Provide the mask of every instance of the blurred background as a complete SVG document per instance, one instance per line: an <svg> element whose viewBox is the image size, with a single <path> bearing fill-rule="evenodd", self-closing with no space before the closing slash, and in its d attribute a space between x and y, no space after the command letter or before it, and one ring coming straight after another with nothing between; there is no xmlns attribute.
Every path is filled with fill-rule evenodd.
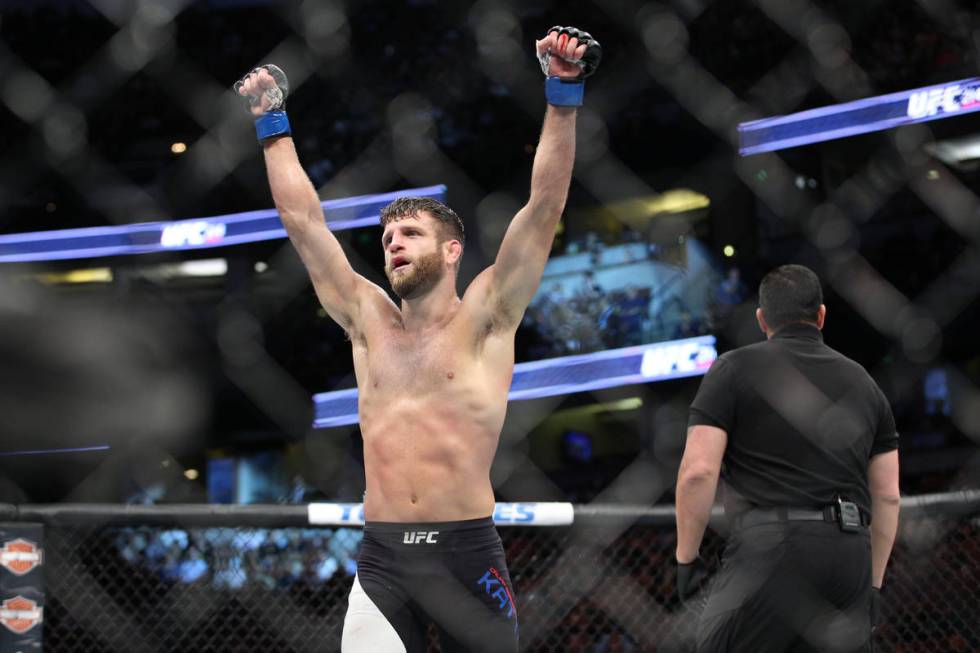
<svg viewBox="0 0 980 653"><path fill-rule="evenodd" d="M519 363L713 335L718 353L762 339L754 318L757 283L772 267L791 262L811 266L825 282L826 342L866 367L891 401L900 432L903 495L976 488L980 479L980 219L977 194L980 120L977 113L744 157L738 154L737 123L977 76L980 16L973 3L953 0L759 0L383 2L373 0L153 2L113 0L2 0L0 15L0 235L169 221L267 209L273 206L251 120L230 85L257 64L276 63L292 84L287 106L301 162L324 200L443 184L468 233L459 289L492 261L508 220L527 198L530 168L545 106L533 42L555 23L586 28L603 44L604 58L580 110L575 178L545 277L516 337ZM304 271L287 240L143 254L0 263L0 502L283 503L360 500L364 484L357 424L314 429L312 395L354 388L349 342L318 305ZM684 440L687 410L701 377L696 376L511 402L492 478L499 500L669 504ZM364 226L336 232L356 269L384 286L379 227ZM326 577L349 565L355 541L317 568ZM182 568L191 582L204 573L189 553ZM176 535L157 548L189 549Z"/></svg>
<svg viewBox="0 0 980 653"><path fill-rule="evenodd" d="M762 339L753 317L758 282L767 270L790 261L812 266L826 283L827 342L868 368L892 402L902 436L903 486L908 493L976 485L980 420L977 276L976 160L931 157L937 143L969 138L979 119L971 115L747 157L736 154L734 123L969 77L976 72L975 13L949 2L790 3L813 12L818 29L802 41L789 5L763 2L593 3L277 2L4 1L0 22L2 178L0 229L6 234L206 217L272 207L260 148L229 85L257 64L276 61L291 77L288 108L302 162L324 200L445 183L448 202L464 219L469 238L459 288L491 262L510 216L524 203L544 104L531 44L554 23L582 25L602 41L605 57L580 116L577 174L541 288L518 333L518 362L712 334L720 351ZM311 430L312 394L354 387L349 343L322 311L288 241L274 240L200 250L0 265L4 280L4 401L10 402L2 447L8 451L109 446L95 451L0 457L12 497L35 501L303 501L315 498L358 499L363 486L357 427ZM636 457L649 456L672 474L682 446L684 414L699 378L512 403L502 453L525 453L494 478L501 493L515 499L590 499ZM384 286L379 227L337 232L357 269ZM18 468L36 465L59 473L19 474Z"/></svg>

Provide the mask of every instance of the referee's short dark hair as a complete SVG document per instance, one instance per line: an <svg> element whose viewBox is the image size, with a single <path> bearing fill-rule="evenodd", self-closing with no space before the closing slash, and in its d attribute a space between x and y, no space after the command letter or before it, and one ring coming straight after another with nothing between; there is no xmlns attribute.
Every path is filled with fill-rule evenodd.
<svg viewBox="0 0 980 653"><path fill-rule="evenodd" d="M823 302L822 290L819 278L813 271L802 265L789 264L781 266L769 272L762 280L759 287L759 303L766 323L771 330L775 331L789 324L805 322L816 323L820 306Z"/></svg>

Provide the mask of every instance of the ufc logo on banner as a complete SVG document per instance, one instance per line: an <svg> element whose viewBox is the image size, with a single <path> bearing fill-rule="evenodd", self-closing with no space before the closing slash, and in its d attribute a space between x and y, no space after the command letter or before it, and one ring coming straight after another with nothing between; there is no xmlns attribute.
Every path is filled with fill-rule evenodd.
<svg viewBox="0 0 980 653"><path fill-rule="evenodd" d="M408 531L404 533L403 542L407 544L433 544L438 543L435 536L439 534L438 530L429 532L425 531Z"/></svg>

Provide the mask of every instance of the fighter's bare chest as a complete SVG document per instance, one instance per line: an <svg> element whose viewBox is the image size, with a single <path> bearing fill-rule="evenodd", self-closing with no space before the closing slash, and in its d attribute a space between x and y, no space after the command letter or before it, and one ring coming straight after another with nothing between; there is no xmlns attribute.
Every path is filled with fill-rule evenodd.
<svg viewBox="0 0 980 653"><path fill-rule="evenodd" d="M418 391L425 388L443 387L449 384L458 384L460 379L466 378L477 363L477 356L471 336L458 329L447 329L425 333L409 333L396 327L368 335L361 352L362 364L358 366L366 376L361 382L375 392L398 392L402 390Z"/></svg>

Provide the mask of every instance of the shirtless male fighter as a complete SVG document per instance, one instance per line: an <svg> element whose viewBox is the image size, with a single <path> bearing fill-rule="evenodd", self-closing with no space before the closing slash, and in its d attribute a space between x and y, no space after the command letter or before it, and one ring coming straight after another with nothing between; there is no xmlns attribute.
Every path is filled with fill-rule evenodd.
<svg viewBox="0 0 980 653"><path fill-rule="evenodd" d="M338 241L327 228L318 195L300 164L282 106L289 89L284 73L272 64L254 69L234 87L248 101L263 150L273 199L291 240L307 268L322 307L350 336L357 382L366 479L364 538L344 624L343 653L425 651L427 625L433 621L439 628L444 651L517 651L517 610L501 542L493 524L494 493L488 476L505 416L514 363L514 335L538 286L566 200L574 161L576 107L582 104L585 77L594 71L601 57L600 45L587 33L573 28L554 27L535 46L546 80L547 110L533 164L529 201L511 221L494 263L473 280L460 300L456 287L458 265L464 249L463 224L449 207L428 198L400 198L381 211L385 272L401 304L395 304L383 290L353 270Z"/></svg>

